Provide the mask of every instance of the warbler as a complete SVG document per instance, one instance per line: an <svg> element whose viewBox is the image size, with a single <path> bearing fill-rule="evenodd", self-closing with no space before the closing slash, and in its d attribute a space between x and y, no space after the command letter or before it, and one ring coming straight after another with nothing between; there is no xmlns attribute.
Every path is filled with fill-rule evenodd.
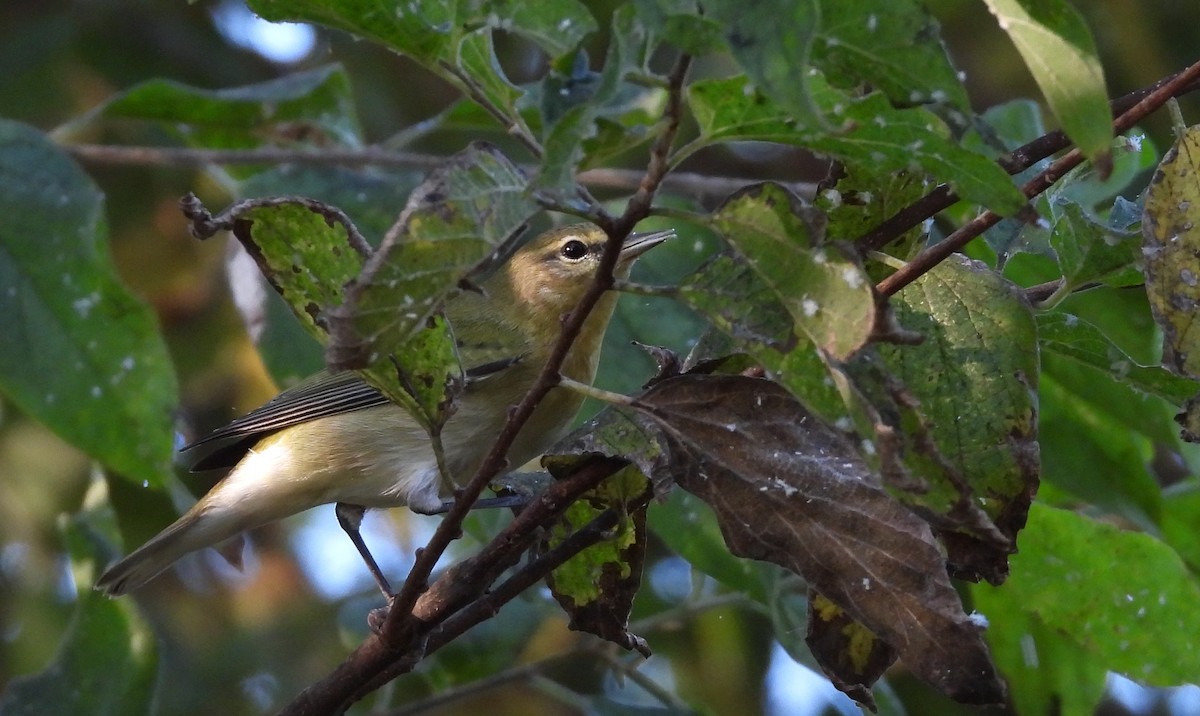
<svg viewBox="0 0 1200 716"><path fill-rule="evenodd" d="M268 403L180 451L193 470L232 469L181 518L100 575L95 588L115 597L141 586L188 553L225 542L242 532L323 504L338 503L337 515L386 595L391 591L357 531L365 509L407 506L419 513L441 512L448 505L428 433L406 412L350 371L336 374L321 373L279 394ZM605 232L590 223L553 228L526 243L476 291L464 291L448 301L444 309L464 355L485 355L485 363L467 367L467 384L441 434L448 476L460 485L476 472L506 421L509 407L518 403L533 384L560 333L562 317L573 309L592 281L606 242ZM584 398L577 392L556 386L541 401L508 450L509 464L519 465L539 455L566 433ZM602 342L618 296L608 291L594 307L562 365L561 375L589 385L595 377ZM620 254L614 274L625 278L638 257L675 234L670 230L629 236Z"/></svg>

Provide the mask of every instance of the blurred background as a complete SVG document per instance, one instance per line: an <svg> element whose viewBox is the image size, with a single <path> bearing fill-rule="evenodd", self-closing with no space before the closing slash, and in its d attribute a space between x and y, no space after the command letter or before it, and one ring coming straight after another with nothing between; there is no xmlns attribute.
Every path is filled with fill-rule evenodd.
<svg viewBox="0 0 1200 716"><path fill-rule="evenodd" d="M42 2L7 0L0 5L0 115L51 131L136 83L159 77L211 89L249 84L332 62L344 64L353 82L359 118L368 143L383 142L444 109L458 97L454 90L409 61L366 42L304 26L273 26L257 20L238 0L203 0L192 3L104 0ZM156 628L162 662L159 713L268 713L338 663L365 633L364 613L380 599L330 510L320 509L255 533L245 571L238 573L210 554L194 557L138 595L138 602ZM215 210L232 200L220 179L197 169L86 164L107 196L112 252L122 279L157 312L180 380L179 439L185 442L261 404L277 391L229 295L224 242L192 240L176 205L180 196L194 190ZM640 666L640 672L715 714L858 713L858 709L774 644L767 615L727 598L662 546L652 544L646 584L634 617L660 657ZM75 589L62 548L61 516L76 513L96 479L91 461L0 399L0 688L15 676L41 670L52 658L71 615ZM578 692L604 694L626 714L657 702L634 680L615 681L610 668L614 655L572 632L540 591L526 596L380 694L369 706L420 698L517 664L538 664L537 678L551 677ZM1150 84L1198 59L1200 31L1196 7L1171 0L1096 0L1079 4L1098 43L1112 97ZM1008 100L1039 95L1015 50L981 2L929 1L978 111ZM700 324L680 308L626 296L606 354L601 385L631 391L651 374L652 363L628 345L631 338L685 350ZM825 165L795 150L732 144L699 152L683 169L718 175L814 182L824 177ZM512 669L508 682L424 713L579 714L529 674ZM437 521L398 510L368 517L365 533L388 573L400 576ZM1200 688L1151 693L1114 678L1103 713L1200 713ZM639 269L645 281L668 281L695 266L713 247L710 236L688 235L669 252L652 254ZM498 42L502 63L515 83L534 81L546 72L540 52L514 37ZM418 136L405 149L436 155L450 154L475 137L505 143L500 132L445 131ZM967 713L900 674L891 682L912 713ZM75 140L119 144L162 144L164 139L140 127L111 124ZM1168 120L1162 112L1143 127L1160 148L1170 145ZM477 517L460 550L491 530L499 515ZM295 370L304 374L320 354L298 347ZM704 605L686 619L673 618L672 607L685 601ZM607 39L602 30L589 40L590 57L602 58ZM591 2L602 29L617 3ZM166 514L147 514L146 534L166 524ZM1185 117L1200 122L1200 103L1184 101ZM636 153L624 159L633 168L645 159Z"/></svg>

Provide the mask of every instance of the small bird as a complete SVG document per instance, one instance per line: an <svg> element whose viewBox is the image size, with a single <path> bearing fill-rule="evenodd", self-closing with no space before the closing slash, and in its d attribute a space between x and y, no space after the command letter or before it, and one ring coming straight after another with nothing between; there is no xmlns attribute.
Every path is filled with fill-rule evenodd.
<svg viewBox="0 0 1200 716"><path fill-rule="evenodd" d="M419 513L434 514L448 508L428 434L410 415L350 371L335 374L321 373L279 394L268 403L180 451L194 470L233 469L182 517L101 575L94 588L115 597L141 586L190 552L223 543L242 532L323 504L337 503L336 514L386 596L392 592L358 532L365 509L407 506ZM555 228L527 242L476 291L463 292L447 302L446 312L464 356L481 356L487 360L467 368L467 384L441 434L449 474L457 484L470 478L477 470L506 421L509 407L518 403L533 384L561 330L561 318L573 308L589 286L606 244L606 233L590 223ZM584 399L578 392L556 386L542 400L508 451L509 464L519 465L537 456L565 434ZM594 307L559 371L577 382L590 384L595 377L602 340L615 307L617 295L609 291ZM675 235L673 230L631 235L622 249L614 274L626 278L636 258Z"/></svg>

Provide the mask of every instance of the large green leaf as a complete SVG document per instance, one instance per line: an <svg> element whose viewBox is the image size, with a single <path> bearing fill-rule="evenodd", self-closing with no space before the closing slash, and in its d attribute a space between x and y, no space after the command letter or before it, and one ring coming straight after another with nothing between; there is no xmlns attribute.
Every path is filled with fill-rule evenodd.
<svg viewBox="0 0 1200 716"><path fill-rule="evenodd" d="M1029 525L1022 538L1020 553L1012 558L1012 576L1002 588L977 587L973 589L980 611L989 617L989 605L1002 601L1033 618L1073 647L1067 652L1091 660L1089 670L1111 670L1150 685L1167 686L1194 681L1200 657L1194 636L1200 629L1200 587L1172 548L1146 534L1127 531L1066 511L1035 504L1030 512ZM1039 652L1038 634L1033 634L1021 648L1022 660L1052 658L1056 651ZM1009 629L1009 625L995 622L993 629ZM1015 657L1010 650L996 655Z"/></svg>
<svg viewBox="0 0 1200 716"><path fill-rule="evenodd" d="M8 217L0 228L0 346L0 387L19 408L110 468L139 483L161 485L169 473L173 439L171 414L177 402L175 377L153 313L121 284L110 259L102 194L85 173L39 132L24 125L0 120L0 209Z"/></svg>
<svg viewBox="0 0 1200 716"><path fill-rule="evenodd" d="M104 119L138 120L151 122L191 146L210 148L233 148L256 147L265 144L296 144L311 143L358 146L361 138L348 76L339 65L330 65L261 83L218 90L202 89L163 79L150 80L122 92L84 117L89 120Z"/></svg>
<svg viewBox="0 0 1200 716"><path fill-rule="evenodd" d="M971 590L974 608L990 622L985 635L994 660L1008 681L1010 696L1018 714L1060 713L1064 716L1092 716L1104 692L1107 671L1072 639L1049 626L1004 590L975 585Z"/></svg>
<svg viewBox="0 0 1200 716"><path fill-rule="evenodd" d="M874 167L879 171L924 171L937 181L949 184L964 199L982 204L1002 215L1013 215L1026 201L1004 170L985 156L966 150L951 140L943 122L924 109L896 109L878 91L857 99L828 85L818 72L807 77L810 98L837 127L822 127L791 113L789 108L775 102L744 77L697 81L688 87L688 101L699 126L700 137L689 145L689 151L713 142L755 139L795 145L856 165Z"/></svg>
<svg viewBox="0 0 1200 716"><path fill-rule="evenodd" d="M889 0L885 2L848 2L844 0L823 0L820 4L820 20L816 38L812 45L812 62L822 69L832 84L845 89L855 88L866 82L881 90L896 104L945 103L961 112L970 112L968 96L942 42L938 24L922 3L915 0Z"/></svg>
<svg viewBox="0 0 1200 716"><path fill-rule="evenodd" d="M902 461L925 488L917 492L905 491L901 498L933 518L932 524L982 538L987 535L970 515L982 515L997 527L1004 540L1016 540L1040 475L1036 392L1039 375L1037 336L1032 312L1019 289L998 274L975 262L952 256L893 298L896 317L904 327L925 337L919 345L880 344L876 349L886 369L900 384L870 391L871 396L889 392L888 401L874 400L880 407L896 400L898 417L913 409L919 416L901 417L895 427L909 442ZM1013 550L988 537L963 555L951 544L951 561L994 580L1003 579L1005 555ZM877 434L881 450L886 438ZM899 385L908 394L898 398Z"/></svg>
<svg viewBox="0 0 1200 716"><path fill-rule="evenodd" d="M77 590L74 612L55 659L41 672L15 679L8 683L0 703L0 713L4 716L65 716L79 714L98 716L128 716L153 713L155 675L158 667L155 636L128 600L112 600L91 588L98 569L110 555L88 514L65 521L63 531Z"/></svg>
<svg viewBox="0 0 1200 716"><path fill-rule="evenodd" d="M985 0L1000 25L1014 43L1067 134L1089 160L1102 163L1110 162L1109 147L1112 136L1112 120L1102 68L1090 33L1081 16L1066 0Z"/></svg>
<svg viewBox="0 0 1200 716"><path fill-rule="evenodd" d="M1108 375L1110 379L1142 392L1157 396L1176 405L1181 405L1189 398L1200 392L1200 383L1176 375L1159 366L1141 365L1089 322L1072 314L1057 311L1037 315L1039 342L1043 351L1052 353ZM1140 424L1143 420L1141 415L1129 415L1129 411L1122 406L1117 412Z"/></svg>
<svg viewBox="0 0 1200 716"><path fill-rule="evenodd" d="M349 32L359 37L373 41L407 55L424 64L434 64L437 60L448 58L466 19L460 15L461 2L441 0L413 0L402 5L384 5L365 0L250 0L249 7L264 19L276 22L310 22Z"/></svg>

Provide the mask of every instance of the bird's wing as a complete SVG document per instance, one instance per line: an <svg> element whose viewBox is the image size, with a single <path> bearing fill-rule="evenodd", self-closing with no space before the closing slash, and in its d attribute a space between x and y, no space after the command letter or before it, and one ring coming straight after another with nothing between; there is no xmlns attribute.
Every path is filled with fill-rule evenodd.
<svg viewBox="0 0 1200 716"><path fill-rule="evenodd" d="M380 392L362 380L352 370L333 374L321 372L284 391L260 407L184 447L180 453L192 472L231 467L237 464L251 447L267 435L291 426L322 418L386 404L390 401Z"/></svg>
<svg viewBox="0 0 1200 716"><path fill-rule="evenodd" d="M237 464L256 443L268 435L288 427L322 418L388 404L390 400L351 370L332 374L322 371L281 393L265 404L181 449L180 455L192 472L229 468ZM497 376L521 360L520 356L495 360L471 368L466 371L468 385Z"/></svg>

